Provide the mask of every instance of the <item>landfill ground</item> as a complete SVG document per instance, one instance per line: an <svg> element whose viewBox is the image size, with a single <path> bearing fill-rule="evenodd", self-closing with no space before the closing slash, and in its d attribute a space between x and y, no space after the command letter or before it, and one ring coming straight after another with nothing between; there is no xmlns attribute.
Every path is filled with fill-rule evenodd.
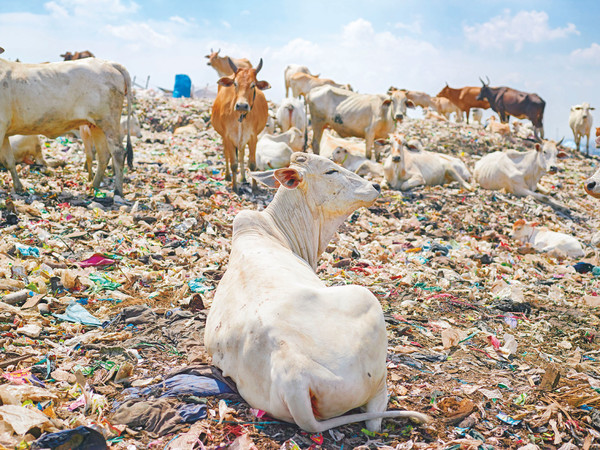
<svg viewBox="0 0 600 450"><path fill-rule="evenodd" d="M410 409L430 414L434 422L418 426L403 420L384 420L381 433L369 433L361 422L314 435L267 417L230 394L223 396L185 394L159 399L161 389L145 391L147 404L157 408L154 415L137 421L118 410L137 392L159 384L172 373L200 369L211 360L203 346L204 323L216 287L228 264L233 216L242 209L264 209L274 194L264 188L255 196L246 184L237 196L225 180L221 139L210 126L189 136L173 136L174 128L198 120L209 123L211 101L157 97L139 91L135 105L145 135L134 140L135 170L125 172L125 198L113 201L111 172L99 192L90 190L80 141L72 137L45 141L45 159L63 164L48 170L21 164L19 173L28 193L15 195L9 172L0 171L0 400L0 448L26 448L42 434L86 426L102 434L112 449L251 449L361 448L406 449L600 449L600 370L599 327L600 283L595 234L600 228L600 202L586 195L581 182L595 171L597 161L566 151L558 173L544 176L540 184L571 211L568 215L530 199L476 188L473 193L459 188L458 183L404 192L385 190L372 207L359 209L342 225L319 262L318 275L327 285L356 284L368 287L379 299L387 320L389 409ZM408 118L398 128L427 149L459 156L471 170L477 159L493 150L534 148L531 141L488 134L481 126ZM539 222L550 229L574 235L585 245L586 257L578 260L538 253L509 237L516 219ZM175 412L184 406L208 417L186 425Z"/></svg>

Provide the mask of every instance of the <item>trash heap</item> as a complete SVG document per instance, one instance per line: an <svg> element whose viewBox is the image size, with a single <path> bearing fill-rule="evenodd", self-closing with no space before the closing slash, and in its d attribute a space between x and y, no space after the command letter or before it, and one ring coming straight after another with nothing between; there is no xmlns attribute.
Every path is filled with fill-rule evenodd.
<svg viewBox="0 0 600 450"><path fill-rule="evenodd" d="M388 368L389 408L418 410L433 416L433 423L419 427L402 420L385 420L381 434L368 432L363 422L312 435L249 407L211 364L203 346L203 326L217 285L227 266L233 217L242 209L263 209L273 196L267 189L254 196L245 184L240 195L232 194L225 178L220 137L210 127L194 135L172 136L174 127L210 117L210 102L138 95L137 106L145 137L134 141L136 170L126 173L125 202L113 203L111 179L97 191L89 190L80 141L70 137L45 142L46 158L67 163L49 171L22 165L19 172L28 191L22 195L11 193L10 174L0 171L0 401L0 444L9 448L67 448L158 449L229 448L241 449L372 448L397 449L600 448L600 356L599 339L600 273L595 234L600 228L600 203L584 194L581 181L595 170L596 161L568 153L558 174L544 176L541 183L571 214L565 214L529 199L477 188L473 193L459 189L457 184L416 189L411 192L384 191L373 207L358 210L341 227L319 262L318 274L328 285L359 284L368 287L380 300L388 325ZM426 149L458 155L470 168L481 155L508 148L531 149L532 142L489 135L481 126L422 120L406 120L399 129ZM587 255L580 260L562 259L534 251L509 237L516 219L538 222L553 230L575 235L584 245Z"/></svg>

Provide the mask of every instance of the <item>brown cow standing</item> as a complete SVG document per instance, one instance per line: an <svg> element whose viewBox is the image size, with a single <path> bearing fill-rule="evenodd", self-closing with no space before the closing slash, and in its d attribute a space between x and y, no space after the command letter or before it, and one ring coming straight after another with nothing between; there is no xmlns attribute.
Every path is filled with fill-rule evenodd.
<svg viewBox="0 0 600 450"><path fill-rule="evenodd" d="M214 52L211 47L211 51L210 55L206 55L204 56L210 60L206 63L215 69L220 77L223 77L233 75L234 73L228 61L231 60L237 68L252 68L252 65L248 59L244 58L238 59L225 56L219 57L220 48L217 52Z"/></svg>
<svg viewBox="0 0 600 450"><path fill-rule="evenodd" d="M461 88L450 88L446 82L446 86L437 94L437 97L444 97L448 99L466 113L467 124L468 123L470 108L476 108L489 109L490 105L488 101L484 100L477 100L477 96L480 94L481 88L468 86Z"/></svg>
<svg viewBox="0 0 600 450"><path fill-rule="evenodd" d="M232 181L232 189L237 193L237 178L238 160L240 164L242 182L245 182L245 173L244 158L246 144L249 149L249 170L256 170L255 155L258 135L265 127L268 117L268 104L262 91L271 87L267 81L257 81L256 76L262 67L262 58L256 68L239 68L229 59L229 64L233 72L233 76L220 78L218 82L219 87L217 96L213 104L211 120L214 128L222 137L226 162L226 179ZM256 181L252 181L252 190L256 191Z"/></svg>
<svg viewBox="0 0 600 450"><path fill-rule="evenodd" d="M64 58L64 61L68 61L82 59L91 57L95 57L91 52L86 50L87 51L77 52L73 53L75 54L71 54L71 52L67 52L64 54L59 55Z"/></svg>

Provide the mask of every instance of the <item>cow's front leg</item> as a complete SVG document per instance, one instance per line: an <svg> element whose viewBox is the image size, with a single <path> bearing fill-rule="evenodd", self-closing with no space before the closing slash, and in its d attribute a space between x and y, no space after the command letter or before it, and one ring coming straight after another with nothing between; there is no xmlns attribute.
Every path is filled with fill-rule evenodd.
<svg viewBox="0 0 600 450"><path fill-rule="evenodd" d="M249 156L248 155L249 163L249 168L251 172L256 170L256 157L257 135L251 136L248 144ZM252 192L255 193L257 192L257 185L256 180L252 177Z"/></svg>
<svg viewBox="0 0 600 450"><path fill-rule="evenodd" d="M13 151L10 145L8 137L0 135L2 140L2 146L0 149L0 162L11 174L14 188L16 192L21 192L24 190L17 173L16 168Z"/></svg>
<svg viewBox="0 0 600 450"><path fill-rule="evenodd" d="M367 159L377 161L378 159L378 155L377 155L372 152L374 145L374 134L375 134L373 129L367 128L365 131L365 156ZM372 158L374 157L375 159Z"/></svg>

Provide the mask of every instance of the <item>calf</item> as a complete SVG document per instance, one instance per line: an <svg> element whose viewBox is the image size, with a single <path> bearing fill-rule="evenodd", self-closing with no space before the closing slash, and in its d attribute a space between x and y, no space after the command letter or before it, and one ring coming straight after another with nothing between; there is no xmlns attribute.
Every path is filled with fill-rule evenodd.
<svg viewBox="0 0 600 450"><path fill-rule="evenodd" d="M28 64L11 62L0 59L0 140L2 144L0 151L0 161L11 173L15 189L20 192L23 188L15 168L14 157L7 137L17 134L42 134L50 138L54 138L82 125L95 125L92 132L99 154L98 170L93 181L93 188L99 188L109 159L112 155L115 175L115 194L123 195L123 166L126 154L119 139L120 133L119 121L125 95L128 100L128 116L130 116L133 101L130 76L125 68L119 64L94 58L87 58L82 60L41 64ZM127 143L127 155L133 155L129 133Z"/></svg>
<svg viewBox="0 0 600 450"><path fill-rule="evenodd" d="M407 107L414 107L413 103L407 99L403 91L395 91L389 95L381 95L359 94L330 86L322 86L312 90L307 98L313 127L313 138L312 145L314 153L319 154L320 150L320 142L325 126L329 126L343 137L355 136L365 138L365 157L370 160L373 155L377 159L378 155L372 153L375 139L384 139L396 128L396 121L401 121L406 113Z"/></svg>
<svg viewBox="0 0 600 450"><path fill-rule="evenodd" d="M474 177L483 189L504 190L516 196L531 196L538 201L548 204L558 209L564 210L565 208L553 202L538 185L541 178L547 172L553 173L557 171L556 162L558 150L557 146L561 144L562 140L557 143L553 141L548 140L535 144L535 149L524 152L510 150L503 152L494 152L484 156L475 164Z"/></svg>
<svg viewBox="0 0 600 450"><path fill-rule="evenodd" d="M277 122L284 132L293 127L295 127L304 132L306 128L306 115L305 106L303 102L296 98L285 98L277 110L276 115Z"/></svg>
<svg viewBox="0 0 600 450"><path fill-rule="evenodd" d="M580 143L583 136L587 136L586 147L586 155L589 155L589 143L593 119L592 115L590 111L596 109L592 107L587 103L570 107L569 125L573 133L576 147L579 152Z"/></svg>
<svg viewBox="0 0 600 450"><path fill-rule="evenodd" d="M483 110L480 108L472 108L471 111L473 124L474 122L478 122L480 125L482 122Z"/></svg>
<svg viewBox="0 0 600 450"><path fill-rule="evenodd" d="M465 189L472 190L469 182L471 175L464 163L457 158L447 155L426 151L410 151L405 148L403 136L399 135L391 135L392 149L391 153L385 161L383 166L386 183L391 189L408 190L418 186L430 186L443 184L447 182L456 181Z"/></svg>
<svg viewBox="0 0 600 450"><path fill-rule="evenodd" d="M540 252L546 252L559 257L568 256L572 258L582 258L585 254L582 245L575 237L562 233L550 231L545 227L538 228L535 223L526 223L524 220L520 219L514 223L513 228L512 237L522 243L531 245L534 249Z"/></svg>
<svg viewBox="0 0 600 450"><path fill-rule="evenodd" d="M289 166L291 156L293 152L297 152L303 150L304 135L299 129L292 127L287 131L277 136L265 134L258 141L256 151L256 165L259 170L275 169Z"/></svg>
<svg viewBox="0 0 600 450"><path fill-rule="evenodd" d="M219 87L217 96L213 104L211 119L213 127L222 136L226 165L226 179L231 180L233 190L237 193L237 170L239 161L242 181L245 182L245 147L248 146L249 152L249 168L254 171L256 167L255 157L258 135L266 125L268 117L268 104L262 91L271 87L267 81L259 81L255 78L262 68L262 57L257 68L239 68L229 59L229 63L234 73L232 77L222 77L218 82ZM256 183L253 179L252 188L256 190Z"/></svg>
<svg viewBox="0 0 600 450"><path fill-rule="evenodd" d="M365 287L353 285L327 287L315 273L319 257L342 222L357 208L371 205L379 195L379 187L340 167L328 159L313 154L295 153L288 168L256 174L267 186L280 186L269 206L261 212L248 210L240 212L234 219L232 249L227 269L218 285L206 322L204 342L214 364L235 381L240 394L252 408L262 410L272 417L296 424L305 431L314 433L365 419L368 430L379 431L383 417L408 417L423 422L429 420L425 414L408 411L387 411L386 363L387 345L386 327L381 307L375 296ZM340 415L360 406L367 412L345 416Z"/></svg>
<svg viewBox="0 0 600 450"><path fill-rule="evenodd" d="M330 158L333 161L346 169L351 171L362 177L377 177L382 178L384 174L383 171L383 166L379 163L374 162L369 160L363 156L350 153L346 148L341 147L337 147L334 151Z"/></svg>

